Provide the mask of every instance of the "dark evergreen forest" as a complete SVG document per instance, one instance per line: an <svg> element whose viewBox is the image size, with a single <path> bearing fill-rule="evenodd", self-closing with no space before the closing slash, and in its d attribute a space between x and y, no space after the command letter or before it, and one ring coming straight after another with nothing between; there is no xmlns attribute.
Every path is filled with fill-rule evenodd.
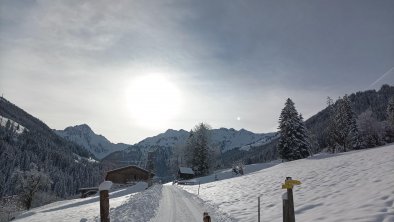
<svg viewBox="0 0 394 222"><path fill-rule="evenodd" d="M47 174L52 182L46 192L52 195L63 198L76 194L81 187L86 187L97 186L102 179L103 175L100 164L92 158L93 156L83 148L58 136L46 125L38 119L32 116L5 99L1 97L0 102L0 116L10 119L5 126L0 127L0 197L17 194L19 193L15 188L17 181L14 180L13 173L17 170L24 171L28 171L32 162L36 165L40 171ZM26 128L22 133L16 133L18 127L16 124L20 124ZM10 120L14 121L15 124L11 124Z"/></svg>
<svg viewBox="0 0 394 222"><path fill-rule="evenodd" d="M379 122L383 122L387 120L387 108L390 98L394 96L394 86L383 85L379 91L371 90L350 94L348 97L353 111L356 115L358 117L363 113L367 111L371 111L372 115L371 117ZM310 130L311 136L315 138L318 144L318 149L315 151L319 151L328 146L328 126L330 118L330 113L328 108L326 108L321 111L307 120L305 121L306 127ZM358 120L359 123L359 117Z"/></svg>

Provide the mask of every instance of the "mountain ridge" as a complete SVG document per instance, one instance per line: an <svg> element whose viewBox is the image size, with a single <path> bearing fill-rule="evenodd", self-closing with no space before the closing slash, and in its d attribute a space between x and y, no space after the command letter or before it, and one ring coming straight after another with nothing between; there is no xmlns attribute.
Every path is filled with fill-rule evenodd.
<svg viewBox="0 0 394 222"><path fill-rule="evenodd" d="M174 129L168 129L164 132L156 135L148 137L132 145L123 143L111 143L105 136L95 133L88 124L83 123L83 124L67 127L63 130L54 130L56 134L67 140L74 142L83 147L90 152L94 154L97 159L102 159L114 152L125 150L131 146L144 150L151 151L157 148L157 146L170 148L174 148L184 145L189 135L189 132L183 129L176 130ZM217 129L211 129L212 145L216 147L219 147L221 152L226 152L236 148L241 148L248 150L251 145L256 144L263 144L267 142L266 140L276 133L275 132L269 133L254 133L243 128L239 130L221 127Z"/></svg>
<svg viewBox="0 0 394 222"><path fill-rule="evenodd" d="M55 133L65 139L76 143L95 155L96 158L101 159L113 152L123 150L130 146L130 145L122 143L114 143L110 142L107 138L102 135L97 134L93 131L89 125L85 124L78 125L66 127L64 130L54 130Z"/></svg>

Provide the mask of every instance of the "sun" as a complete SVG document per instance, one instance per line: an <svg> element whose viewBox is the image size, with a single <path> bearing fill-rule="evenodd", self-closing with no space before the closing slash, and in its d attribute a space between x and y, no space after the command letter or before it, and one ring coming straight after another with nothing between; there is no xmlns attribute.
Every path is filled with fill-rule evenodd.
<svg viewBox="0 0 394 222"><path fill-rule="evenodd" d="M168 124L180 113L181 105L181 92L175 84L163 75L153 74L151 75L146 75L133 79L126 90L128 108L134 121L145 128L154 129L168 128Z"/></svg>

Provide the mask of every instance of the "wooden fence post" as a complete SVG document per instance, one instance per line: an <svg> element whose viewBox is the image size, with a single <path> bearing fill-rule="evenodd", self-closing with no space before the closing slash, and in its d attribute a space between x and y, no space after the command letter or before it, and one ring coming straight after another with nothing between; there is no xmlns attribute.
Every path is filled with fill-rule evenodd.
<svg viewBox="0 0 394 222"><path fill-rule="evenodd" d="M198 194L199 196L200 185L200 181L199 181Z"/></svg>
<svg viewBox="0 0 394 222"><path fill-rule="evenodd" d="M294 204L293 195L293 189L291 188L289 189L287 189L288 203L288 210L289 220L287 221L291 222L295 222ZM291 181L291 178L290 179Z"/></svg>
<svg viewBox="0 0 394 222"><path fill-rule="evenodd" d="M284 184L282 184L282 189L287 189L287 193L286 193L282 196L283 202L283 221L286 222L295 222L294 202L293 195L293 186L296 185L300 185L301 183L300 181L296 180L292 180L292 178L287 176Z"/></svg>
<svg viewBox="0 0 394 222"><path fill-rule="evenodd" d="M283 205L283 222L287 222L289 221L288 216L289 218L288 213L288 198L287 193L285 193L282 195Z"/></svg>
<svg viewBox="0 0 394 222"><path fill-rule="evenodd" d="M99 188L100 194L100 214L101 222L110 222L109 213L109 194L108 192L112 185L112 182L110 181L104 181L104 182L100 184Z"/></svg>
<svg viewBox="0 0 394 222"><path fill-rule="evenodd" d="M211 218L206 211L205 213L204 211L203 216L203 222L211 222Z"/></svg>
<svg viewBox="0 0 394 222"><path fill-rule="evenodd" d="M260 222L260 195L258 198L258 222Z"/></svg>

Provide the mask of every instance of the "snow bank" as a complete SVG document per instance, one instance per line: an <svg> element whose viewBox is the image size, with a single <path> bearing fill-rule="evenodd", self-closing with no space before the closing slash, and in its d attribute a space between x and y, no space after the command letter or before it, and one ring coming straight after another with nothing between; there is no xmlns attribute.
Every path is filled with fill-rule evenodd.
<svg viewBox="0 0 394 222"><path fill-rule="evenodd" d="M91 197L80 199L75 199L55 202L47 205L32 209L18 216L15 221L26 221L33 222L52 221L63 222L95 221L97 217L99 217L100 212L99 203L99 197L100 196L96 195ZM131 199L138 194L135 193L143 191L147 188L147 183L141 182L133 186L118 190L110 192L109 194L110 198L110 207L112 210L129 202L130 198Z"/></svg>
<svg viewBox="0 0 394 222"><path fill-rule="evenodd" d="M239 175L234 175L234 174L231 169L226 169L224 170L220 170L216 171L212 174L204 177L201 177L190 180L185 180L188 181L193 182L196 184L200 183L201 184L205 183L209 183L221 180L229 179L241 176ZM245 165L244 172L244 174L248 174L264 169L274 166L280 163L281 162L276 160L268 163L260 163L248 165Z"/></svg>
<svg viewBox="0 0 394 222"><path fill-rule="evenodd" d="M155 185L148 190L139 193L135 195L122 205L110 211L110 215L111 221L116 222L143 222L148 221L155 216L156 210L159 205L161 195L162 185ZM100 221L100 217L96 217L95 221Z"/></svg>
<svg viewBox="0 0 394 222"><path fill-rule="evenodd" d="M282 221L282 194L286 191L281 189L281 185L286 177L290 176L302 182L302 184L294 188L295 213L297 221L318 221L322 222L343 221L394 222L394 216L394 145L366 150L349 152L333 155L321 155L311 158L284 163L249 174L211 183L201 184L200 197L207 203L217 206L219 210L240 221L257 221L257 197L261 195L261 221ZM198 194L198 185L180 187L193 194Z"/></svg>

